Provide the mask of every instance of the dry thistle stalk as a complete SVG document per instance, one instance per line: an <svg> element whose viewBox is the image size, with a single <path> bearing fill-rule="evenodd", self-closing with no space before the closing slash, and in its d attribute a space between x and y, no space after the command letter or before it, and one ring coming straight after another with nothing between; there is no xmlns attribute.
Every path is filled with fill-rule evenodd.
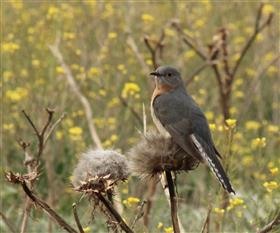
<svg viewBox="0 0 280 233"><path fill-rule="evenodd" d="M198 165L199 161L194 158L181 149L177 144L173 142L171 138L167 138L161 135L155 131L151 131L144 135L143 134L142 140L131 149L128 154L129 156L129 170L134 174L142 178L150 178L160 174L165 171L187 171L195 169Z"/></svg>
<svg viewBox="0 0 280 233"><path fill-rule="evenodd" d="M173 223L173 229L175 233L179 233L183 230L178 217L177 199L173 180L171 172L187 171L195 169L199 165L199 161L181 149L177 144L173 142L172 138L167 138L155 131L150 131L143 136L141 141L132 148L129 152L129 168L132 174L134 174L142 178L151 178L164 173L165 175L169 193L172 223Z"/></svg>
<svg viewBox="0 0 280 233"><path fill-rule="evenodd" d="M123 181L127 179L129 174L128 169L126 157L112 150L90 150L83 154L82 154L77 166L73 173L73 179L72 183L75 190L86 194L93 203L94 207L99 207L99 210L104 213L108 220L107 224L115 233L120 225L123 231L131 233L133 232L125 222L109 200L108 200L106 196L110 197L114 191L114 187L119 181Z"/></svg>

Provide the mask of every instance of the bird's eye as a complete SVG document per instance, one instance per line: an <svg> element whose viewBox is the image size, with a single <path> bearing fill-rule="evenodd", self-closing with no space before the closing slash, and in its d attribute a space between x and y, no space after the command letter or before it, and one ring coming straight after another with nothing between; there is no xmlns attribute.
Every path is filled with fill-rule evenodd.
<svg viewBox="0 0 280 233"><path fill-rule="evenodd" d="M170 73L167 74L169 78L170 77L173 75Z"/></svg>

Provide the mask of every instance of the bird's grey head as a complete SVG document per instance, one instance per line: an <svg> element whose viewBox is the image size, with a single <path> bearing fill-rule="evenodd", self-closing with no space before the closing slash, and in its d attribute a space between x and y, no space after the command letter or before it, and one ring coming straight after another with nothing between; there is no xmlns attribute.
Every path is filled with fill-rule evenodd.
<svg viewBox="0 0 280 233"><path fill-rule="evenodd" d="M182 86L183 84L180 73L179 72L176 68L169 66L161 66L157 68L156 71L150 73L150 75L151 75L155 76L155 80L157 85L167 85L173 88L176 88Z"/></svg>

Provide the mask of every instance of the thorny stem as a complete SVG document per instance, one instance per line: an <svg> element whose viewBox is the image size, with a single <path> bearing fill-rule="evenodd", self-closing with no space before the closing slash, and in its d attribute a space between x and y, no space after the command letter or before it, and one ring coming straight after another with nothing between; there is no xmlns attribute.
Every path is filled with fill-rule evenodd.
<svg viewBox="0 0 280 233"><path fill-rule="evenodd" d="M177 202L176 195L173 180L172 175L170 171L165 171L166 178L168 186L169 193L170 199L171 211L171 215L173 227L174 233L180 233L179 223L178 218L178 216L177 211L178 213Z"/></svg>
<svg viewBox="0 0 280 233"><path fill-rule="evenodd" d="M73 209L73 213L75 220L77 226L80 232L80 233L84 233L84 231L79 219L79 217L77 211L77 207L76 203L73 203L72 207Z"/></svg>
<svg viewBox="0 0 280 233"><path fill-rule="evenodd" d="M95 194L98 198L104 205L110 213L115 219L123 230L127 233L133 233L133 232L129 226L128 226L120 215L115 209L109 201L100 193L97 193Z"/></svg>

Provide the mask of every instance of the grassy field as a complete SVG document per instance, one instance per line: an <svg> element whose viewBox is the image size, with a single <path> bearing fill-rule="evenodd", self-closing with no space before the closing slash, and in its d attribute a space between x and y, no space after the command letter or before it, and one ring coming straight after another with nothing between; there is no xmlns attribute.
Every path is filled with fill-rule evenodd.
<svg viewBox="0 0 280 233"><path fill-rule="evenodd" d="M30 150L36 150L36 137L22 113L24 109L37 125L42 125L46 118L45 107L55 109L54 120L58 119L63 112L67 114L50 138L41 159L40 169L41 175L34 188L37 195L48 203L74 227L75 223L72 213L72 204L81 197L71 187L71 176L80 154L91 147L96 147L91 136L84 106L69 83L67 69L71 72L80 92L88 101L93 114L89 120L95 127L104 149L113 148L124 154L140 139L139 131L143 131L143 110L147 116L147 128L154 128L150 114L150 98L154 84L149 76L155 65L171 64L181 71L189 92L199 104L208 118L216 145L223 156L223 160L237 194L229 199L227 205L223 204L225 197L221 188L206 166L201 164L195 171L177 174L177 188L179 199L179 215L186 232L201 232L210 205L210 232L255 232L271 221L280 208L280 130L279 21L280 3L267 1L261 9L258 1L237 1L233 2L219 1L93 1L1 1L1 120L1 211L12 224L16 232L20 232L24 210L25 196L20 186L8 183L4 178L5 170L27 174L27 168L23 165L24 154L17 141L21 139L31 143ZM135 228L136 232L173 232L169 208L162 188L159 184L153 198L148 228L143 228L142 218L138 221ZM119 185L120 203L124 209L123 216L129 223L137 213L137 207L147 196L147 183L131 176L128 181ZM92 208L84 198L78 208L80 219L86 232L107 232L106 219L97 212L92 220ZM27 232L62 232L61 228L50 222L49 218L38 208L31 208ZM230 84L220 84L214 71L213 63L220 69L220 79L225 83L228 76L225 61L231 72L240 59L240 64ZM216 57L203 59L196 50L187 44L184 37L204 54L209 54L209 45L216 45L219 52ZM55 42L64 61L59 60L50 48ZM0 232L10 232L1 217ZM265 27L253 37L257 22ZM252 42L245 54L241 54L251 37ZM221 39L220 28L224 29L226 40ZM230 89L229 96L222 94ZM156 55L153 59L152 54L154 47ZM227 48L227 56L222 52ZM223 106L223 100L229 101Z"/></svg>

